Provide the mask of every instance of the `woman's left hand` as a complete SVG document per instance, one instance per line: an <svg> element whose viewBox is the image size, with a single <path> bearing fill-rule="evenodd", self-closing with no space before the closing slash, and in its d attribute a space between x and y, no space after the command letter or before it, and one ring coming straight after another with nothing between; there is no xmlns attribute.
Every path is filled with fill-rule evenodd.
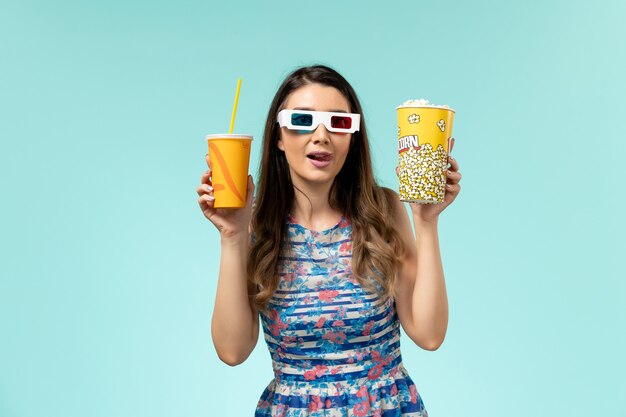
<svg viewBox="0 0 626 417"><path fill-rule="evenodd" d="M449 144L448 161L450 164L446 174L446 187L444 200L442 203L432 204L408 203L415 219L419 219L423 222L428 223L436 223L438 219L439 214L454 201L460 192L460 181L462 176L459 170L458 162L453 158L449 156L454 146L454 138L450 138Z"/></svg>

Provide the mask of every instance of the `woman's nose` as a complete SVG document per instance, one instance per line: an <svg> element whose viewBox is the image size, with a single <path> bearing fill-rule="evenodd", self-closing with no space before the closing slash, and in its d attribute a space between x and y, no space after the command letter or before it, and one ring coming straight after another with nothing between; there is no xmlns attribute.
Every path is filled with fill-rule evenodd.
<svg viewBox="0 0 626 417"><path fill-rule="evenodd" d="M330 136L328 131L323 123L320 123L313 133L312 140L316 143L321 142L328 143L330 140L329 136Z"/></svg>

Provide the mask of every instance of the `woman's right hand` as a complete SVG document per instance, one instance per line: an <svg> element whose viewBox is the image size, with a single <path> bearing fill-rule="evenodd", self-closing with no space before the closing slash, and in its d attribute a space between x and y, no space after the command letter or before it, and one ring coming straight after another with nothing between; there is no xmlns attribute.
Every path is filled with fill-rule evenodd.
<svg viewBox="0 0 626 417"><path fill-rule="evenodd" d="M244 237L248 242L250 222L252 213L252 205L254 190L254 185L252 176L248 176L246 196L246 204L244 208L237 209L229 208L214 208L214 199L211 175L212 175L208 154L206 154L206 160L209 170L204 173L201 178L201 184L197 189L199 206L207 219L211 221L218 230L223 239L234 239Z"/></svg>

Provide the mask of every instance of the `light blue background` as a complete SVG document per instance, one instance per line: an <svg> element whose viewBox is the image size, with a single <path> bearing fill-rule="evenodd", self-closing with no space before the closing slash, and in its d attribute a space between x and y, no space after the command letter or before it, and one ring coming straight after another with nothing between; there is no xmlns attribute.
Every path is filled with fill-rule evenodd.
<svg viewBox="0 0 626 417"><path fill-rule="evenodd" d="M219 235L199 211L195 189L206 166L204 134L227 131L237 77L243 78L236 130L260 138L269 104L281 80L298 65L320 63L335 67L353 84L361 99L370 134L377 178L384 185L396 188L395 106L407 99L424 97L456 108L454 152L463 175L461 195L440 217L440 239L451 310L446 342L435 352L422 351L403 335L403 358L431 416L624 416L625 330L624 206L623 133L626 62L624 52L626 8L620 0L523 2L479 1L306 2L114 1L104 2L4 0L0 6L1 263L0 270L0 417L250 416L272 373L270 358L262 338L246 363L232 369L219 361L211 344L210 325L218 272ZM253 174L257 168L261 140L253 142Z"/></svg>

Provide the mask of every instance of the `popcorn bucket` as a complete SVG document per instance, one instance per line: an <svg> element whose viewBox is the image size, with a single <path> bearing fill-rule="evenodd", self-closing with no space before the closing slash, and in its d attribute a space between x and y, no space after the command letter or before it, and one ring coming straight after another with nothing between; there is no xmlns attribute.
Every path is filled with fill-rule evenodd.
<svg viewBox="0 0 626 417"><path fill-rule="evenodd" d="M437 106L429 104L427 100L416 100L407 102L397 107L398 123L399 181L399 193L401 201L416 203L427 203L436 204L444 201L445 191L449 140L451 136L454 115L454 111L446 106Z"/></svg>

